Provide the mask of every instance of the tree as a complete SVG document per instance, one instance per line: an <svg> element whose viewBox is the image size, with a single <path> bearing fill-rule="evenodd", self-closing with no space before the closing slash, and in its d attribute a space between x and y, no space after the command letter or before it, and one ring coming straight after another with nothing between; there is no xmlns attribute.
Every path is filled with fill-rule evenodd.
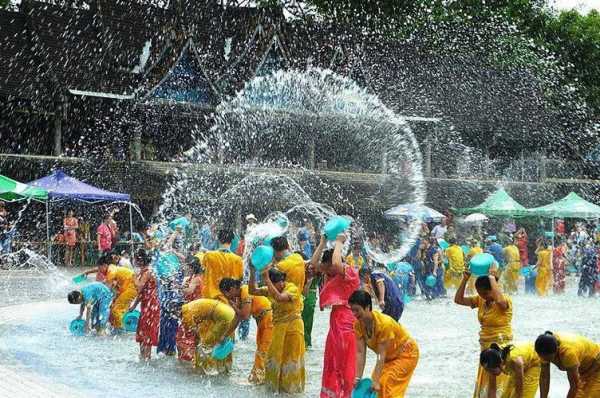
<svg viewBox="0 0 600 398"><path fill-rule="evenodd" d="M3 9L7 7L9 3L10 0L0 0L0 9Z"/></svg>

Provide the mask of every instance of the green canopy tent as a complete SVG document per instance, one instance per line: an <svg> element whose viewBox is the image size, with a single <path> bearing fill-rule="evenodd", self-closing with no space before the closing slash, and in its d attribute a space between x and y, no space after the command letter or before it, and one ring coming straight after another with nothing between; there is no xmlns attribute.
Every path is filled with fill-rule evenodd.
<svg viewBox="0 0 600 398"><path fill-rule="evenodd" d="M7 177L0 175L0 201L12 202L31 199L44 202L48 199L48 192L43 189L27 185L11 179Z"/></svg>
<svg viewBox="0 0 600 398"><path fill-rule="evenodd" d="M476 207L453 209L456 214L465 214L480 213L488 216L505 217L522 217L530 215L527 209L516 201L502 188L500 188L494 193L488 196L488 198L482 203Z"/></svg>
<svg viewBox="0 0 600 398"><path fill-rule="evenodd" d="M571 192L564 198L547 205L527 210L530 215L549 218L571 218L594 219L600 218L600 206L594 204L582 198L574 192Z"/></svg>
<svg viewBox="0 0 600 398"><path fill-rule="evenodd" d="M48 192L44 189L30 186L14 180L0 174L0 201L10 202L14 202L26 200L32 200L46 203L46 208L48 205ZM49 230L49 220L47 215L46 220L46 229Z"/></svg>

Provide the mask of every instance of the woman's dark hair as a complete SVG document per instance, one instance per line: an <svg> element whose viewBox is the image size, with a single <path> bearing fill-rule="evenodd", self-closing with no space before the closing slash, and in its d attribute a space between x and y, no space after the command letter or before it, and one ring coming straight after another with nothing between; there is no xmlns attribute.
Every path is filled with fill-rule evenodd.
<svg viewBox="0 0 600 398"><path fill-rule="evenodd" d="M111 253L107 254L98 258L96 262L97 267L98 266L105 265L110 265L111 261Z"/></svg>
<svg viewBox="0 0 600 398"><path fill-rule="evenodd" d="M321 262L324 263L328 264L332 262L333 250L334 249L328 249L323 252Z"/></svg>
<svg viewBox="0 0 600 398"><path fill-rule="evenodd" d="M489 348L481 352L480 357L480 363L483 368L488 369L492 369L500 367L503 361L505 361L513 347L513 345L509 345L501 349L497 343L492 343Z"/></svg>
<svg viewBox="0 0 600 398"><path fill-rule="evenodd" d="M218 239L219 243L224 244L231 244L235 237L233 231L229 230L219 230L217 234Z"/></svg>
<svg viewBox="0 0 600 398"><path fill-rule="evenodd" d="M363 290L355 290L351 295L348 300L349 305L358 305L361 307L370 311L372 310L372 300L371 296L367 291Z"/></svg>
<svg viewBox="0 0 600 398"><path fill-rule="evenodd" d="M371 269L365 266L360 269L359 274L360 279L364 279L370 276L371 274Z"/></svg>
<svg viewBox="0 0 600 398"><path fill-rule="evenodd" d="M555 335L551 331L547 331L538 337L535 342L535 351L540 355L550 355L554 354L558 352L559 343Z"/></svg>
<svg viewBox="0 0 600 398"><path fill-rule="evenodd" d="M137 261L139 260L143 265L150 265L151 261L151 257L145 249L139 248L135 253L134 259Z"/></svg>
<svg viewBox="0 0 600 398"><path fill-rule="evenodd" d="M227 292L233 288L241 288L241 280L230 278L224 278L219 282L219 287L220 291L225 292Z"/></svg>
<svg viewBox="0 0 600 398"><path fill-rule="evenodd" d="M76 304L81 303L83 296L81 292L79 291L73 291L69 293L67 297L69 303L72 304Z"/></svg>
<svg viewBox="0 0 600 398"><path fill-rule="evenodd" d="M270 279L272 283L278 283L286 280L286 274L274 268L270 268L268 273L269 275L269 279Z"/></svg>
<svg viewBox="0 0 600 398"><path fill-rule="evenodd" d="M277 237L273 239L272 238L271 245L275 251L283 251L288 249L289 245L286 237L282 236L281 237Z"/></svg>
<svg viewBox="0 0 600 398"><path fill-rule="evenodd" d="M195 275L203 273L203 270L202 265L200 259L194 256L192 256L187 261L189 265L193 275Z"/></svg>
<svg viewBox="0 0 600 398"><path fill-rule="evenodd" d="M492 287L491 288L491 283L489 277L490 276L479 276L476 280L475 282L475 286L477 290L491 291Z"/></svg>

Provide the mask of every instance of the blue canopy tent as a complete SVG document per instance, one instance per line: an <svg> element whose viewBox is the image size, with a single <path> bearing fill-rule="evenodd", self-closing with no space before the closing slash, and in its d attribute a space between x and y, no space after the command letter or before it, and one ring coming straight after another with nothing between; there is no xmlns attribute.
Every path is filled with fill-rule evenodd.
<svg viewBox="0 0 600 398"><path fill-rule="evenodd" d="M28 183L29 186L42 188L48 192L48 199L46 203L47 238L50 243L50 233L49 220L50 202L56 202L68 200L74 200L89 203L95 203L107 201L127 203L129 208L130 233L133 233L133 228L132 205L129 194L110 192L90 185L68 175L61 170L56 170L50 175ZM48 243L48 257L51 258L51 245Z"/></svg>

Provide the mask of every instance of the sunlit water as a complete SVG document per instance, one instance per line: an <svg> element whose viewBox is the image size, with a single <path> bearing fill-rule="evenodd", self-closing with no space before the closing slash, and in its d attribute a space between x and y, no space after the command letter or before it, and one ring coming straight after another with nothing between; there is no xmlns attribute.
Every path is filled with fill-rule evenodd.
<svg viewBox="0 0 600 398"><path fill-rule="evenodd" d="M79 338L70 335L66 327L78 309L62 300L51 299L43 302L0 307L0 366L34 375L42 384L63 385L88 397L128 397L133 395L148 397L181 396L228 397L243 393L248 397L261 397L272 396L264 388L250 385L245 381L252 365L254 349L254 326L249 340L236 345L233 374L228 377L201 377L173 358L155 357L149 365L138 363L138 348L132 335L102 338L93 337ZM476 311L453 304L449 298L431 302L416 300L408 305L401 320L420 344L421 357L408 393L408 397L470 397L475 374L478 351ZM597 317L597 300L576 297L575 282L571 279L569 292L565 296L541 298L521 295L514 297L514 329L517 340L531 340L547 329L578 332L600 342L600 331L594 321ZM307 376L306 397L318 397L325 339L328 327L328 312L317 310L313 338L313 348L306 354ZM567 388L566 375L553 370L551 397L565 396ZM368 371L373 368L374 356L370 351L367 367ZM19 287L31 289L31 285Z"/></svg>

